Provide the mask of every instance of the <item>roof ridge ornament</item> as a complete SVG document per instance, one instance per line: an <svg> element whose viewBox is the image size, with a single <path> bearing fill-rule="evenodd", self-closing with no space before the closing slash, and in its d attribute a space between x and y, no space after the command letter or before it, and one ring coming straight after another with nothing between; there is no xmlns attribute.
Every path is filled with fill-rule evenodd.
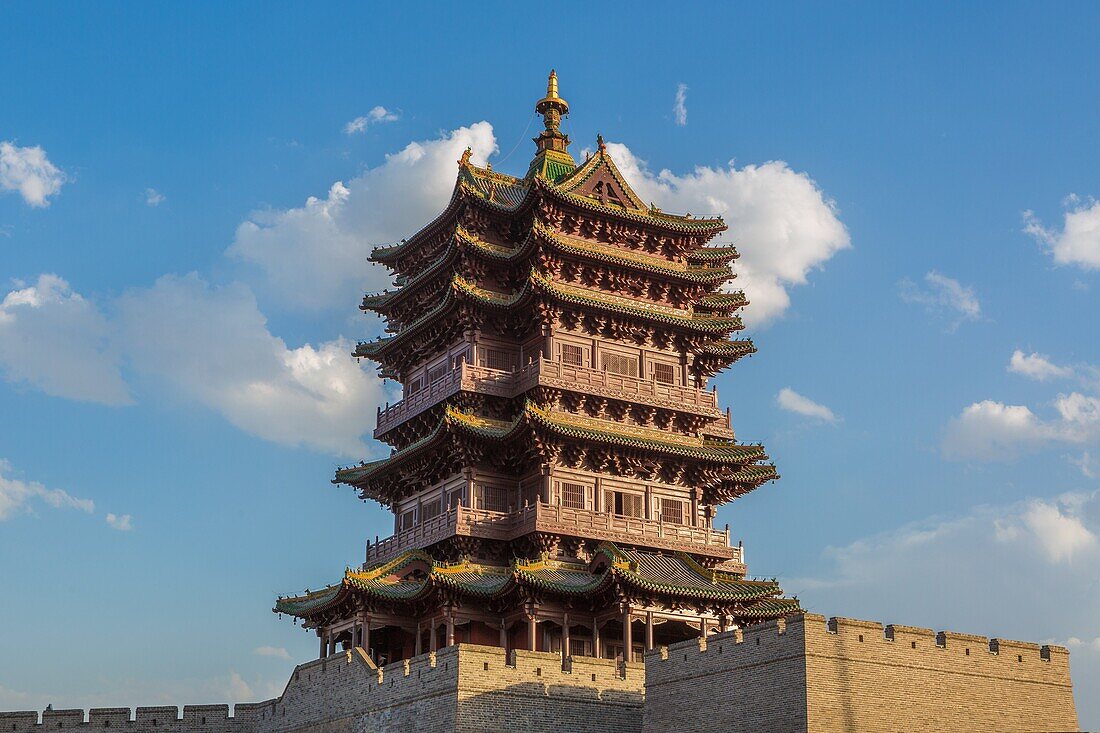
<svg viewBox="0 0 1100 733"><path fill-rule="evenodd" d="M543 116L545 130L535 138L536 145L539 152L550 150L566 152L570 141L567 135L559 131L561 118L569 114L569 106L567 101L559 95L556 70L551 70L548 80L546 96L539 100L536 104L535 111Z"/></svg>

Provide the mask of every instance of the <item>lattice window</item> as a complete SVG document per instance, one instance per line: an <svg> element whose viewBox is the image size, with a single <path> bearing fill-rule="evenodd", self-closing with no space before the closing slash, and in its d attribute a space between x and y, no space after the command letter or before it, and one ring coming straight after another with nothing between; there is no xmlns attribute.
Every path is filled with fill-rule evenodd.
<svg viewBox="0 0 1100 733"><path fill-rule="evenodd" d="M420 391L423 387L423 377L418 376L410 380L406 391L408 396L414 394Z"/></svg>
<svg viewBox="0 0 1100 733"><path fill-rule="evenodd" d="M584 354L585 350L583 347L571 344L562 344L561 349L561 359L563 364L580 367L584 367Z"/></svg>
<svg viewBox="0 0 1100 733"><path fill-rule="evenodd" d="M612 513L623 516L634 517L644 517L644 497L643 495L617 491L609 491L606 495L606 500L605 505Z"/></svg>
<svg viewBox="0 0 1100 733"><path fill-rule="evenodd" d="M427 375L427 380L428 384L432 384L444 377L446 373L446 364L439 364L429 368Z"/></svg>
<svg viewBox="0 0 1100 733"><path fill-rule="evenodd" d="M684 505L682 501L671 499L661 498L660 505L661 518L663 522L677 524L684 524Z"/></svg>
<svg viewBox="0 0 1100 733"><path fill-rule="evenodd" d="M568 482L562 482L560 485L561 497L561 506L574 509L584 509L586 505L586 496L587 490L584 484Z"/></svg>
<svg viewBox="0 0 1100 733"><path fill-rule="evenodd" d="M471 363L468 349L452 357L452 369L458 369L462 362Z"/></svg>
<svg viewBox="0 0 1100 733"><path fill-rule="evenodd" d="M421 522L424 522L440 515L442 511L441 500L438 498L421 505Z"/></svg>
<svg viewBox="0 0 1100 733"><path fill-rule="evenodd" d="M638 362L636 358L610 353L606 353L602 355L602 366L604 371L633 377L637 377L638 373Z"/></svg>
<svg viewBox="0 0 1100 733"><path fill-rule="evenodd" d="M512 503L511 491L504 488L479 484L475 486L475 490L478 502L478 508L489 511L504 512L508 511Z"/></svg>
<svg viewBox="0 0 1100 733"><path fill-rule="evenodd" d="M401 514L399 524L399 530L402 531L412 529L414 525L415 514L415 510L409 510Z"/></svg>
<svg viewBox="0 0 1100 733"><path fill-rule="evenodd" d="M462 489L455 489L448 493L448 503L447 505L449 509L454 509L462 505Z"/></svg>
<svg viewBox="0 0 1100 733"><path fill-rule="evenodd" d="M652 371L653 377L657 382L667 384L675 384L675 366L671 364L659 362L652 363Z"/></svg>
<svg viewBox="0 0 1100 733"><path fill-rule="evenodd" d="M500 349L489 348L483 350L483 365L491 369L502 370L506 371L511 369L512 365L512 356L510 352Z"/></svg>

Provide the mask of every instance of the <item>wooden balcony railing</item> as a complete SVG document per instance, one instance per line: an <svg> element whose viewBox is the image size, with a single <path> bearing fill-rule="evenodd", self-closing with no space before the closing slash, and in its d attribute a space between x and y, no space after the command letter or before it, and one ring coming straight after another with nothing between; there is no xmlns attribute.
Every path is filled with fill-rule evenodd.
<svg viewBox="0 0 1100 733"><path fill-rule="evenodd" d="M584 509L574 509L540 502L511 512L496 512L459 506L386 539L368 543L366 555L367 564L391 559L407 550L427 547L455 535L507 541L535 531L612 541L618 543L705 554L735 563L743 563L743 547L730 545L728 526L722 530L706 527L675 524L652 519L624 516Z"/></svg>
<svg viewBox="0 0 1100 733"><path fill-rule="evenodd" d="M714 392L686 386L668 384L539 358L516 372L497 370L462 362L454 370L394 404L379 408L374 436L378 438L387 431L460 391L465 391L511 397L540 385L585 391L612 398L636 401L718 415L717 397Z"/></svg>

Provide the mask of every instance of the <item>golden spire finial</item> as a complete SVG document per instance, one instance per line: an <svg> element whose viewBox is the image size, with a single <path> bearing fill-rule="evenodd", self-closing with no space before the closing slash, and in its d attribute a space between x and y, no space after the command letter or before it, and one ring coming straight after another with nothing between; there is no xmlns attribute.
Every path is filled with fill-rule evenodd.
<svg viewBox="0 0 1100 733"><path fill-rule="evenodd" d="M548 78L546 96L536 103L536 112L544 117L545 131L535 140L539 150L556 150L564 152L568 144L568 138L559 131L561 116L569 114L569 106L566 100L559 96L556 70L552 70Z"/></svg>

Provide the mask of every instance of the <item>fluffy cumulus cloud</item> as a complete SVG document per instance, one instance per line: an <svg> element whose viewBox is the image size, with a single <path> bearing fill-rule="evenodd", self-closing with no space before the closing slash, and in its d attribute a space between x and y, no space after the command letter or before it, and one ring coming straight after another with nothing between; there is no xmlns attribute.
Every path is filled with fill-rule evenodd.
<svg viewBox="0 0 1100 733"><path fill-rule="evenodd" d="M785 386L777 395L776 402L780 408L790 412L825 422L832 423L837 422L837 417L831 409L804 396Z"/></svg>
<svg viewBox="0 0 1100 733"><path fill-rule="evenodd" d="M945 457L963 460L971 459L986 461L1011 459L1054 445L1086 447L1100 443L1100 398L1089 392L1096 387L1096 368L1088 363L1069 366L1058 365L1047 356L1035 352L1028 354L1016 349L1009 360L1008 371L1039 381L1055 379L1074 379L1084 386L1085 390L1057 394L1047 406L1045 418L1026 405L1013 405L989 399L971 404L950 421L945 431L942 446ZM1088 477L1094 474L1091 455L1086 449L1082 455L1067 457Z"/></svg>
<svg viewBox="0 0 1100 733"><path fill-rule="evenodd" d="M357 117L345 124L344 131L346 135L352 135L363 132L371 125L381 123L394 122L400 119L400 113L389 110L382 106L375 106L369 111L367 115Z"/></svg>
<svg viewBox="0 0 1100 733"><path fill-rule="evenodd" d="M1100 270L1100 201L1071 195L1066 199L1063 223L1060 229L1045 226L1031 210L1024 212L1024 231L1033 237L1048 250L1057 264L1075 266L1085 270Z"/></svg>
<svg viewBox="0 0 1100 733"><path fill-rule="evenodd" d="M253 654L257 656L272 657L285 660L289 660L291 658L289 653L284 647L265 646L261 646L253 649Z"/></svg>
<svg viewBox="0 0 1100 733"><path fill-rule="evenodd" d="M127 404L132 400L120 371L121 355L112 340L109 321L95 304L75 292L65 280L53 274L41 274L34 284L18 284L0 300L0 369L9 381L28 383L51 395L111 405Z"/></svg>
<svg viewBox="0 0 1100 733"><path fill-rule="evenodd" d="M288 445L302 445L335 454L361 456L366 450L360 438L372 422L376 405L385 397L380 380L364 372L349 355L353 344L343 339L292 348L271 333L250 289L238 283L218 288L193 275L161 277L151 288L128 291L118 302L121 336L134 369L170 387L174 392L216 410L237 427L265 439Z"/></svg>
<svg viewBox="0 0 1100 733"><path fill-rule="evenodd" d="M255 212L239 226L228 254L261 270L267 291L291 307L317 310L354 304L364 289L382 289L389 284L388 271L366 260L373 246L395 241L415 233L415 228L433 219L443 209L455 184L457 161L466 147L472 147L474 161L483 163L497 147L491 124L480 122L427 141L411 143L401 151L388 156L382 165L368 170L347 182L335 182L323 198L310 197L302 207Z"/></svg>
<svg viewBox="0 0 1100 733"><path fill-rule="evenodd" d="M805 607L816 612L1033 641L1068 643L1069 639L1090 640L1100 637L1100 542L1100 492L1072 492L1053 498L1033 498L1013 505L976 508L959 516L934 517L824 551L817 571L805 577L784 579L785 590L798 594ZM1073 673L1082 723L1100 724L1100 698L1087 692L1100 688L1100 647L1081 641L1073 649Z"/></svg>
<svg viewBox="0 0 1100 733"><path fill-rule="evenodd" d="M807 283L810 271L821 267L838 252L851 247L849 234L839 218L836 206L807 174L794 171L782 160L738 168L732 163L723 168L701 166L688 173L679 175L667 170L654 173L623 144L609 144L608 148L623 173L641 197L671 211L688 212L698 215L723 215L742 256L737 264L738 286L743 288L752 303L745 318L759 326L782 315L790 305L789 289Z"/></svg>
<svg viewBox="0 0 1100 733"><path fill-rule="evenodd" d="M1035 352L1027 354L1020 350L1016 350L1011 357L1008 367L1009 371L1041 382L1053 379L1071 377L1074 371L1068 367L1056 365L1046 356Z"/></svg>
<svg viewBox="0 0 1100 733"><path fill-rule="evenodd" d="M680 83L677 87L673 110L675 122L678 126L685 126L687 123L687 116L686 99L688 88L686 84Z"/></svg>
<svg viewBox="0 0 1100 733"><path fill-rule="evenodd" d="M37 507L44 507L54 509L75 509L89 514L94 512L94 501L87 499L76 498L62 489L50 489L38 482L21 480L11 476L13 466L5 460L0 459L0 521L7 520L18 514L26 512L34 512Z"/></svg>
<svg viewBox="0 0 1100 733"><path fill-rule="evenodd" d="M931 270L923 278L923 287L906 278L899 283L899 295L903 301L923 306L931 315L946 318L946 329L950 332L955 331L963 322L976 320L981 317L981 305L972 287L962 285L959 281Z"/></svg>
<svg viewBox="0 0 1100 733"><path fill-rule="evenodd" d="M0 141L0 191L17 192L27 204L36 207L45 207L49 205L50 197L58 193L67 179L64 173L49 160L45 150L39 146L27 147L20 147L9 141Z"/></svg>

